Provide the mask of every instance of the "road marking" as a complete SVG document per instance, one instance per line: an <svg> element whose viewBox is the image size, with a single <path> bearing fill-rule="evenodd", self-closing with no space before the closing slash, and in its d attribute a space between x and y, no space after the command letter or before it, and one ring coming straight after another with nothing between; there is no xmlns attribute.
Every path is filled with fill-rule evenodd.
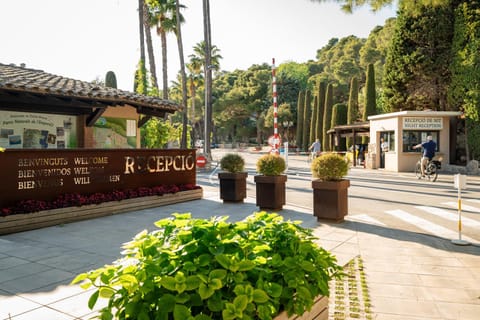
<svg viewBox="0 0 480 320"><path fill-rule="evenodd" d="M462 206L461 206L463 211L475 212L480 213L480 209L472 206L462 204ZM458 208L458 202L445 202L441 204L447 205L453 208Z"/></svg>
<svg viewBox="0 0 480 320"><path fill-rule="evenodd" d="M480 200L476 199L464 199L464 201L467 201L476 203L480 203Z"/></svg>
<svg viewBox="0 0 480 320"><path fill-rule="evenodd" d="M417 206L414 208L417 208L428 213L435 215L448 220L457 222L458 220L458 213L456 212L450 212L446 210L440 208L424 206ZM480 222L470 218L462 216L462 225L480 229Z"/></svg>
<svg viewBox="0 0 480 320"><path fill-rule="evenodd" d="M357 215L347 216L347 219L361 222L365 222L371 224L379 225L382 226L386 226L386 225L378 220L377 220L366 214L359 214Z"/></svg>
<svg viewBox="0 0 480 320"><path fill-rule="evenodd" d="M420 229L425 231L433 235L449 239L458 239L458 232L453 231L444 227L431 222L425 219L421 218L399 209L395 210L390 210L384 211L387 213L405 222L415 226ZM462 235L462 239L466 240L466 241L478 243L479 241Z"/></svg>

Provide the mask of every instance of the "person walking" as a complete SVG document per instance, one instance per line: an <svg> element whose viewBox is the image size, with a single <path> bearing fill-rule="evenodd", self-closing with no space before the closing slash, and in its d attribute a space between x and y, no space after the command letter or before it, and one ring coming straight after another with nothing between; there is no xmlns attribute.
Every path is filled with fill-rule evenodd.
<svg viewBox="0 0 480 320"><path fill-rule="evenodd" d="M380 145L380 168L385 168L385 151L386 153L389 149L388 142L384 141L384 139L382 136L380 139L381 144Z"/></svg>
<svg viewBox="0 0 480 320"><path fill-rule="evenodd" d="M310 153L311 151L312 160L320 154L321 150L321 144L319 140L319 138L317 138L312 144L309 148Z"/></svg>
<svg viewBox="0 0 480 320"><path fill-rule="evenodd" d="M421 162L421 172L423 178L425 175L425 169L428 162L432 160L435 155L436 147L437 146L435 142L434 143L433 138L430 134L426 139L427 141L416 145L411 148L416 149L421 147L423 148L423 152Z"/></svg>

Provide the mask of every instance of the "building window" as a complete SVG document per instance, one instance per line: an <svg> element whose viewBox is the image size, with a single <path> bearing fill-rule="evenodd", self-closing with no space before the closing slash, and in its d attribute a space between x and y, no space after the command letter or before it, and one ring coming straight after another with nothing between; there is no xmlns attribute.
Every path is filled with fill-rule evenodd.
<svg viewBox="0 0 480 320"><path fill-rule="evenodd" d="M388 145L388 151L395 151L395 132L393 131L386 131L381 133L380 138L383 138L386 143L387 141Z"/></svg>
<svg viewBox="0 0 480 320"><path fill-rule="evenodd" d="M413 146L425 142L428 135L431 135L433 139L437 144L436 149L437 153L439 150L439 131L430 132L432 131L411 131L403 130L403 152L422 152L421 148L413 149Z"/></svg>

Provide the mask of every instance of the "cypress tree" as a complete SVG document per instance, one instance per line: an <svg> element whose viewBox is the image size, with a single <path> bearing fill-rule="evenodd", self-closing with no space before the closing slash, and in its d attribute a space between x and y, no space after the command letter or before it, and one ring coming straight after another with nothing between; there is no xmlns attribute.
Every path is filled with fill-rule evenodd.
<svg viewBox="0 0 480 320"><path fill-rule="evenodd" d="M374 64L369 64L367 70L366 81L365 106L362 119L364 121L368 121L368 116L376 114L376 98L375 77ZM362 143L364 144L368 142L368 137L364 136L362 138Z"/></svg>
<svg viewBox="0 0 480 320"><path fill-rule="evenodd" d="M137 69L135 73L134 80L133 91L136 93L144 94L146 95L148 91L147 71L146 70L145 65L143 60L140 60L137 66Z"/></svg>
<svg viewBox="0 0 480 320"><path fill-rule="evenodd" d="M316 136L316 123L318 108L318 98L316 94L314 97L314 101L312 107L312 111L310 127L310 143L311 143L319 136Z"/></svg>
<svg viewBox="0 0 480 320"><path fill-rule="evenodd" d="M117 88L117 82L115 74L113 71L108 71L106 74L105 81L105 85L106 87Z"/></svg>
<svg viewBox="0 0 480 320"><path fill-rule="evenodd" d="M338 103L333 106L332 110L332 114L331 125L332 128L339 125L343 125L347 124L347 108L346 104ZM340 138L336 147L332 146L332 149L339 150L346 150L346 139L344 138Z"/></svg>
<svg viewBox="0 0 480 320"><path fill-rule="evenodd" d="M331 151L331 148L330 139L327 133L327 132L331 127L331 122L333 103L333 86L331 83L327 85L326 93L323 122L323 139L322 143L324 152L325 151Z"/></svg>
<svg viewBox="0 0 480 320"><path fill-rule="evenodd" d="M323 142L323 122L324 111L325 101L326 89L326 85L324 82L320 82L318 86L317 98L317 109L316 130L316 138L319 138L319 141ZM322 144L322 150L323 148L323 143Z"/></svg>
<svg viewBox="0 0 480 320"><path fill-rule="evenodd" d="M300 91L298 95L297 110L297 117L296 138L296 144L297 148L301 149L302 145L303 137L303 124L304 118L305 96L305 91Z"/></svg>
<svg viewBox="0 0 480 320"><path fill-rule="evenodd" d="M304 122L302 144L302 149L306 151L307 151L310 143L309 140L309 136L311 117L311 92L310 90L306 90L305 96L304 115Z"/></svg>
<svg viewBox="0 0 480 320"><path fill-rule="evenodd" d="M358 116L358 81L357 77L352 77L350 85L350 90L348 103L347 118L347 123L345 124L352 124L357 120ZM353 138L349 136L346 140L346 146L348 150L353 143Z"/></svg>

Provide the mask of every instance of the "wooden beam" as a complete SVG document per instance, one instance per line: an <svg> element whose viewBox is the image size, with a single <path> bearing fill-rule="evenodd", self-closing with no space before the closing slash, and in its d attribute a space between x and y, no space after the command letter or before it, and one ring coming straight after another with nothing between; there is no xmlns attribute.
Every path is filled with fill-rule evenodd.
<svg viewBox="0 0 480 320"><path fill-rule="evenodd" d="M143 117L138 121L138 128L142 127L142 126L152 118L152 116L148 115Z"/></svg>
<svg viewBox="0 0 480 320"><path fill-rule="evenodd" d="M89 115L88 116L86 120L86 126L88 127L92 127L98 119L106 110L106 108L97 108L96 110Z"/></svg>

